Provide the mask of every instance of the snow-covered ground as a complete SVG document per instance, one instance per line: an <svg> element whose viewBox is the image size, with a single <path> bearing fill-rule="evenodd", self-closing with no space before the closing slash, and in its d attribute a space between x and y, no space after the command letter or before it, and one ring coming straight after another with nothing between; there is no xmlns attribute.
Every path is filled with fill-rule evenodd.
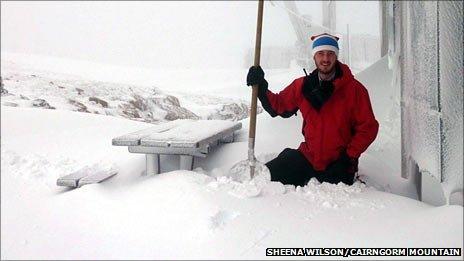
<svg viewBox="0 0 464 261"><path fill-rule="evenodd" d="M243 125L235 142L219 146L206 158L195 161L195 171L177 171L178 158L174 156L162 156L162 175L144 176L145 155L129 153L125 147L111 146L111 138L148 127L153 124L118 117L56 109L1 106L1 259L8 259L232 259L266 259L266 248L273 247L463 247L463 207L455 205L434 207L410 198L414 197L411 183L400 178L398 171L398 138L396 113L383 106L394 94L375 92L369 88L372 97L374 110L378 114L381 127L378 139L360 159L360 173L368 178L369 186L357 182L352 186L319 183L313 180L303 187L284 186L280 183L268 182L256 197L244 197L242 185L226 177L229 168L247 157L248 119L241 120ZM302 122L300 116L287 119L273 118L264 113L258 115L256 150L259 159L266 162L286 147L296 148L302 138L300 130ZM229 93L238 99L247 99L250 90L243 86L245 71L234 70L222 75L207 71L198 76L198 82L214 84L216 91L207 91L214 97L227 97ZM86 166L97 169L112 166L118 170L118 175L100 184L92 184L73 190L56 187L56 179ZM302 72L293 68L288 70L265 71L272 90L278 90ZM152 83L167 95L180 92L202 95L207 88L197 83L190 88L169 89L168 81L152 79ZM92 77L76 66L79 76L94 81L108 81L98 76L98 72L111 71L108 67L96 67ZM135 84L145 78L141 75L127 73L127 80ZM185 78L179 77L178 83L185 86L195 78L193 73ZM363 78L362 82L373 81L379 76L371 74ZM49 72L53 72L52 65L41 64ZM69 72L56 71L58 76ZM210 74L214 80L205 80Z"/></svg>

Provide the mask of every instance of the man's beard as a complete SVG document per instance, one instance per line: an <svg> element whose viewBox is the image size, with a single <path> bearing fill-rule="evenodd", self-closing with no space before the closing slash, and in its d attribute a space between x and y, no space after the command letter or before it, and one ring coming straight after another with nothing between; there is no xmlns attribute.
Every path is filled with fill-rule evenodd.
<svg viewBox="0 0 464 261"><path fill-rule="evenodd" d="M318 71L323 74L331 74L335 69L335 63L329 64L328 66L324 66L321 64L323 63L317 65L317 67Z"/></svg>

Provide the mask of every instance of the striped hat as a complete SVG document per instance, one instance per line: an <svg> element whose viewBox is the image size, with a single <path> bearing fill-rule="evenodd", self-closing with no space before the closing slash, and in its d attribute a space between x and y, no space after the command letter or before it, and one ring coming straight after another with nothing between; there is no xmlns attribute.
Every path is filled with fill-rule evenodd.
<svg viewBox="0 0 464 261"><path fill-rule="evenodd" d="M312 55L314 56L318 51L325 50L329 50L335 52L336 56L338 56L339 49L338 42L339 38L335 36L325 33L322 34L313 36L311 38L312 42L313 40L312 49Z"/></svg>

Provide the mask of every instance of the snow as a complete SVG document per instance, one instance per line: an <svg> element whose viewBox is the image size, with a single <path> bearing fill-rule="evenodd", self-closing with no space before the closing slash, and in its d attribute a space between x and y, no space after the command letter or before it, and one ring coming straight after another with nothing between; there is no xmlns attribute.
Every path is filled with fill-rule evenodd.
<svg viewBox="0 0 464 261"><path fill-rule="evenodd" d="M94 74L89 76L88 72L75 65L76 61L70 61L54 58L43 58L43 68L32 62L42 57L31 56L28 62L23 61L25 55L2 53L2 81L8 94L2 96L2 104L10 106L31 107L42 107L51 109L70 110L123 117L148 122L170 121L177 119L226 119L237 120L247 117L249 104L245 100L232 95L228 97L216 97L210 94L204 94L196 87L186 82L196 82L183 74L182 81L177 81L178 85L173 86L172 82L166 83L150 76L170 74L169 72L161 70L146 70L143 75L137 74L137 69L108 67L114 71L107 69L95 69ZM110 75L120 75L122 71L135 73L120 83L114 82L117 77L102 77L101 74ZM76 66L76 70L71 75L69 70L60 69L58 73L51 71L56 68L47 63L55 62L65 68ZM174 93L174 87L185 88L189 84L190 94L180 92ZM93 63L84 63L90 68L107 68L104 66ZM199 70L190 70L191 77L198 77Z"/></svg>
<svg viewBox="0 0 464 261"><path fill-rule="evenodd" d="M369 26L378 30L378 17L358 16L363 11L375 16L379 13L364 3L337 3L339 29L349 22L350 31L362 30L351 35L350 67L369 92L380 129L376 140L360 158L359 174L366 183L357 182L353 185L319 183L315 178L302 188L271 181L262 164L274 158L285 148L296 148L302 140L300 115L286 119L272 118L258 107L255 153L257 158L257 176L249 181L248 142L250 88L245 84L246 64L252 64L256 4L177 4L141 3L136 7L128 3L51 4L9 3L2 1L1 100L0 148L1 152L1 259L264 259L267 247L454 247L463 249L463 84L462 1L394 1L387 3L388 55L375 62L379 40L374 36L364 34ZM146 129L174 125L179 120L193 121L193 126L162 133L163 138L191 138L213 133L222 127L217 120L229 120L243 124L233 142L212 147L207 158L195 158L194 171L179 170L179 155L161 155L161 175L146 175L145 155L129 153L126 146L112 146L115 136L122 144L135 135L147 135ZM304 73L296 60L289 61L297 46L288 13L270 1L265 8L261 61L271 90L277 92ZM57 186L57 179L71 173L104 173L115 170L118 174L99 184L90 184L74 189ZM437 197L428 191L418 196L418 187L432 188L428 175L411 175L419 172L429 174L447 200L444 206L436 207L417 200ZM321 22L320 2L298 2L303 19ZM179 18L172 19L174 7ZM357 12L344 12L347 6Z"/></svg>
<svg viewBox="0 0 464 261"><path fill-rule="evenodd" d="M75 60L39 55L26 54L9 52L2 52L2 73L6 68L13 68L17 71L21 70L38 72L44 74L51 72L55 78L61 76L67 79L83 79L91 81L98 81L112 83L150 87L154 86L173 95L180 96L186 99L193 96L199 104L201 100L210 104L209 99L243 99L243 97L249 98L249 88L245 86L245 81L248 68L214 69L195 68L165 69L155 69L140 67L129 67L79 60ZM288 84L287 79L292 77L294 78L304 75L302 69L300 68L296 71L290 71L287 69L266 69L266 76L268 82L275 81L279 83L278 88L284 84ZM118 90L124 93L125 90ZM281 75L285 75L284 79Z"/></svg>
<svg viewBox="0 0 464 261"><path fill-rule="evenodd" d="M212 120L204 121L178 120L171 123L175 126L168 129L168 130L150 134L148 137L144 138L144 141L155 142L166 142L173 141L177 143L179 142L192 143L200 141L212 136L218 133L227 129L233 128L236 123L229 121Z"/></svg>
<svg viewBox="0 0 464 261"><path fill-rule="evenodd" d="M370 67L355 76L368 90L374 113L380 124L379 132L376 139L370 147L367 154L361 157L360 170L361 175L365 175L375 187L381 190L416 199L418 198L416 185L414 179L403 179L401 176L401 133L400 102L399 87L395 82L393 75L393 68L390 69L388 56L384 56ZM375 173L370 173L363 168L370 169L375 169Z"/></svg>
<svg viewBox="0 0 464 261"><path fill-rule="evenodd" d="M1 196L2 200L2 259L20 258L67 259L113 259L155 259L236 258L240 259L263 258L267 247L303 246L324 247L462 247L462 207L453 205L436 208L415 200L377 190L359 183L352 186L321 184L314 180L304 187L285 186L279 183L269 183L254 197L243 196L241 185L225 177L224 161L232 164L245 156L247 142L239 142L223 145L210 157L198 163L194 171L172 171L153 176L143 176L144 156L130 153L124 148L110 146L112 137L146 127L146 123L105 116L66 111L17 108L2 106L2 162ZM95 164L104 168L105 164L116 164L119 174L103 183L90 185L74 190L61 189L54 184L57 178L85 166ZM265 158L268 152L275 152L275 136L271 130L268 134L258 127L258 157ZM273 125L275 129L285 130L288 121L273 119L259 115L258 126ZM175 157L164 157L163 161L174 165Z"/></svg>
<svg viewBox="0 0 464 261"><path fill-rule="evenodd" d="M207 158L197 158L193 171L178 170L178 157L161 155L162 175L143 176L145 168L145 155L128 153L126 147L112 146L111 140L115 137L156 126L148 123L117 117L59 109L54 110L25 107L1 106L1 259L264 259L267 247L463 247L463 207L455 205L435 207L413 199L413 185L400 177L398 170L398 116L395 111L394 90L377 93L382 87L376 85L376 74L388 61L384 59L379 62L369 75L360 75L360 81L367 84L381 127L378 139L360 159L360 173L366 177L368 186L358 182L351 186L320 183L313 179L305 187L296 187L268 181L266 177L257 182L238 182L227 175L235 164L247 159L248 133L248 119L241 120L242 126L234 142L215 147ZM259 162L267 162L286 147L295 148L301 141L301 117L271 118L267 113L258 114L255 151ZM56 179L86 167L97 171L112 168L119 170L117 175L100 184L91 184L72 190L56 186ZM282 70L266 72L271 89L278 90L302 71ZM249 91L248 87L216 84L218 95L235 92L239 100L244 98L237 93ZM227 76L243 86L244 72L232 70L215 83L227 82ZM202 93L199 84L191 93ZM179 86L190 81L179 78Z"/></svg>

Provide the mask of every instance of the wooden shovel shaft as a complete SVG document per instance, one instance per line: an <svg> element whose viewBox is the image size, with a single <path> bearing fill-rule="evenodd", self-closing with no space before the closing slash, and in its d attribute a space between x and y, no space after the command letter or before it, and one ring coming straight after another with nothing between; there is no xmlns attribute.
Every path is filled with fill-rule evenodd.
<svg viewBox="0 0 464 261"><path fill-rule="evenodd" d="M254 177L255 163L254 149L255 145L256 124L257 104L258 89L258 85L252 85L252 95L250 113L249 141L248 147L248 156L250 163L250 175L252 179ZM256 34L255 51L254 62L254 66L258 66L260 62L261 43L262 27L264 0L259 0L258 8L257 25Z"/></svg>
<svg viewBox="0 0 464 261"><path fill-rule="evenodd" d="M256 130L256 125L257 103L258 89L258 85L253 85L252 90L252 94L250 114L250 122L249 133L250 145L251 149L254 149L254 142ZM260 62L261 43L262 27L264 0L259 0L258 11L257 23L256 36L254 60L254 66L258 66Z"/></svg>

